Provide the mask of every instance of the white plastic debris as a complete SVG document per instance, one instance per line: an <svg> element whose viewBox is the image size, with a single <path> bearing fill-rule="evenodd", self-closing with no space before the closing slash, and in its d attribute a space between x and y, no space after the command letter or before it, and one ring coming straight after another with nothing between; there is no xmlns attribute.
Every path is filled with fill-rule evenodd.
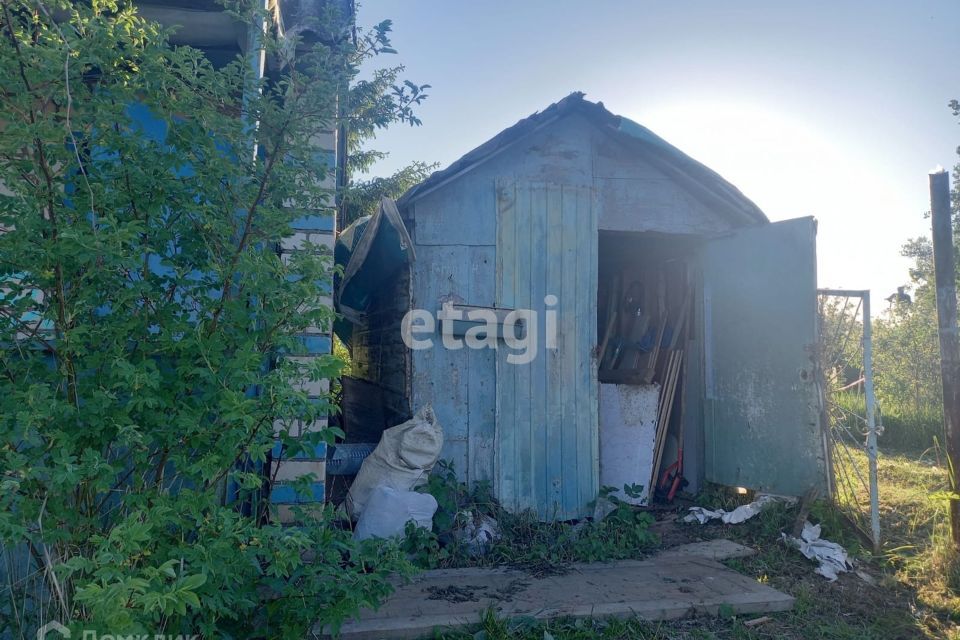
<svg viewBox="0 0 960 640"><path fill-rule="evenodd" d="M719 510L712 510L701 507L691 507L688 515L684 517L683 521L689 523L697 522L702 525L716 518L727 524L739 524L755 516L772 503L786 501L784 497L765 494L760 496L754 501L748 504L739 506L731 511Z"/></svg>
<svg viewBox="0 0 960 640"><path fill-rule="evenodd" d="M594 505L593 520L596 522L602 521L608 515L614 511L616 507L613 502L604 497L600 496L596 501Z"/></svg>
<svg viewBox="0 0 960 640"><path fill-rule="evenodd" d="M470 556L477 556L484 555L489 552L495 542L499 540L501 535L497 521L493 518L484 514L476 514L471 511L464 511L458 515L458 526L455 531L454 535L465 547Z"/></svg>
<svg viewBox="0 0 960 640"><path fill-rule="evenodd" d="M812 525L809 521L805 521L800 539L782 533L783 540L798 549L803 555L809 559L817 561L819 565L815 572L832 582L837 579L839 573L848 571L853 568L843 547L837 543L826 540L820 538L821 530L820 525Z"/></svg>
<svg viewBox="0 0 960 640"><path fill-rule="evenodd" d="M360 517L354 532L354 539L361 540L374 537L381 538L389 538L403 535L408 521L413 521L419 527L431 530L433 525L432 520L439 505L433 495L409 491L401 491L385 486L378 486L370 492L365 509Z"/></svg>
<svg viewBox="0 0 960 640"><path fill-rule="evenodd" d="M354 518L358 518L363 514L368 498L375 487L384 486L401 491L409 491L426 483L428 475L439 457L443 442L443 432L435 417L432 407L428 404L418 411L414 417L408 421L384 431L376 448L364 461L347 495L345 503L348 513Z"/></svg>

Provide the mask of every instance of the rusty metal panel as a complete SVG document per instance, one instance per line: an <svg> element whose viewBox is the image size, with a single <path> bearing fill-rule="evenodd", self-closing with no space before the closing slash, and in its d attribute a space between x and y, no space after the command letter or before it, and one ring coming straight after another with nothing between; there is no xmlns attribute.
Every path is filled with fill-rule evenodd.
<svg viewBox="0 0 960 640"><path fill-rule="evenodd" d="M497 186L497 307L533 310L537 315L536 357L526 364L507 361L511 350L501 341L497 355L495 460L495 492L504 506L515 511L533 509L541 519L572 519L587 515L589 503L597 497L599 477L598 458L598 385L593 350L596 340L597 252L597 216L591 187L537 182L500 181ZM556 312L557 344L547 345L546 320L548 308ZM556 301L548 307L546 297L555 295Z"/></svg>
<svg viewBox="0 0 960 640"><path fill-rule="evenodd" d="M816 296L815 221L809 217L752 227L708 243L704 250L705 452L706 479L713 482L786 495L802 495L812 487L826 492L825 456L814 370L814 346L816 342Z"/></svg>

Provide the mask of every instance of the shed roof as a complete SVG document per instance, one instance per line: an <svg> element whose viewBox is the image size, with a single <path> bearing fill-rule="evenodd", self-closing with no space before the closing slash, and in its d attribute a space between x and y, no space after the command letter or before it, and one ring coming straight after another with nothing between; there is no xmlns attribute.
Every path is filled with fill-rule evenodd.
<svg viewBox="0 0 960 640"><path fill-rule="evenodd" d="M645 127L627 118L611 113L602 103L585 100L583 92L574 92L543 110L521 120L463 156L444 169L435 172L422 182L409 189L397 202L401 208L495 156L526 136L568 115L579 114L680 183L694 195L719 212L725 214L741 224L753 224L770 222L764 212L738 189L714 171L684 153Z"/></svg>

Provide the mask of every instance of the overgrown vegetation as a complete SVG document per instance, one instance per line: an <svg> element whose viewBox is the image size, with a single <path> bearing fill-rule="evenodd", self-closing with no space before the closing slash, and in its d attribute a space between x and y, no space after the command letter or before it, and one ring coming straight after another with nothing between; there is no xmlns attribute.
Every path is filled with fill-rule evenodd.
<svg viewBox="0 0 960 640"><path fill-rule="evenodd" d="M197 50L169 45L169 32L141 18L129 1L3 0L0 12L0 230L0 548L0 637L30 638L39 624L59 619L78 639L85 629L105 634L201 634L205 637L302 637L315 621L334 624L390 592L386 576L411 569L395 544L354 543L325 510L302 511L303 527L285 528L274 522L268 501L270 460L298 454L336 436L331 428L294 439L294 425L311 423L332 409L329 399L311 400L296 382L334 377L342 366L334 356L299 362L302 343L291 337L311 327L328 327L333 313L324 303L333 271L328 254L308 249L283 262L275 249L292 234L291 221L306 214L323 215L333 203L320 140L335 125L337 98L366 59L390 52L389 23L321 45L282 40L272 28L260 36L277 73L260 79L241 58L217 69ZM417 122L413 109L423 97L422 86L398 83L398 68L375 71L375 82L354 82L340 115L352 121L355 145L390 122ZM229 2L228 10L253 28L267 20L262 3ZM332 14L319 31L340 34L339 18ZM308 494L310 477L297 483Z"/></svg>
<svg viewBox="0 0 960 640"><path fill-rule="evenodd" d="M341 228L366 215L373 215L379 205L381 198L386 197L397 199L410 188L426 179L438 165L421 162L415 162L410 165L404 167L387 177L378 177L354 180L347 187L342 198L341 209L342 213Z"/></svg>
<svg viewBox="0 0 960 640"><path fill-rule="evenodd" d="M567 571L571 563L601 561L643 557L658 545L658 538L648 529L654 520L650 514L619 499L606 488L600 500L604 509L594 518L574 524L566 522L541 522L533 512L515 514L503 509L493 498L487 485L480 483L471 490L457 480L453 468L441 462L431 474L429 482L423 490L432 494L438 501L439 509L435 515L433 532L409 528L405 548L423 568L506 565L524 568L536 576ZM502 536L490 545L483 554L473 555L458 533L470 519L478 521L485 516L492 517L497 523ZM627 491L638 492L640 487L628 487Z"/></svg>

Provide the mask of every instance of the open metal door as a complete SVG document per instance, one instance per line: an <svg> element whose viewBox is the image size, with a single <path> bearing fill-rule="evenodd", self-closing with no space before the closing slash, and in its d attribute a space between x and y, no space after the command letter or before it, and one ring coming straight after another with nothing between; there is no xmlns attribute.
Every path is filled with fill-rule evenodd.
<svg viewBox="0 0 960 640"><path fill-rule="evenodd" d="M816 222L808 217L748 228L708 242L704 252L705 476L708 481L784 495L803 495L813 487L826 496L825 442L821 422L821 399L816 380L817 306L815 243Z"/></svg>

